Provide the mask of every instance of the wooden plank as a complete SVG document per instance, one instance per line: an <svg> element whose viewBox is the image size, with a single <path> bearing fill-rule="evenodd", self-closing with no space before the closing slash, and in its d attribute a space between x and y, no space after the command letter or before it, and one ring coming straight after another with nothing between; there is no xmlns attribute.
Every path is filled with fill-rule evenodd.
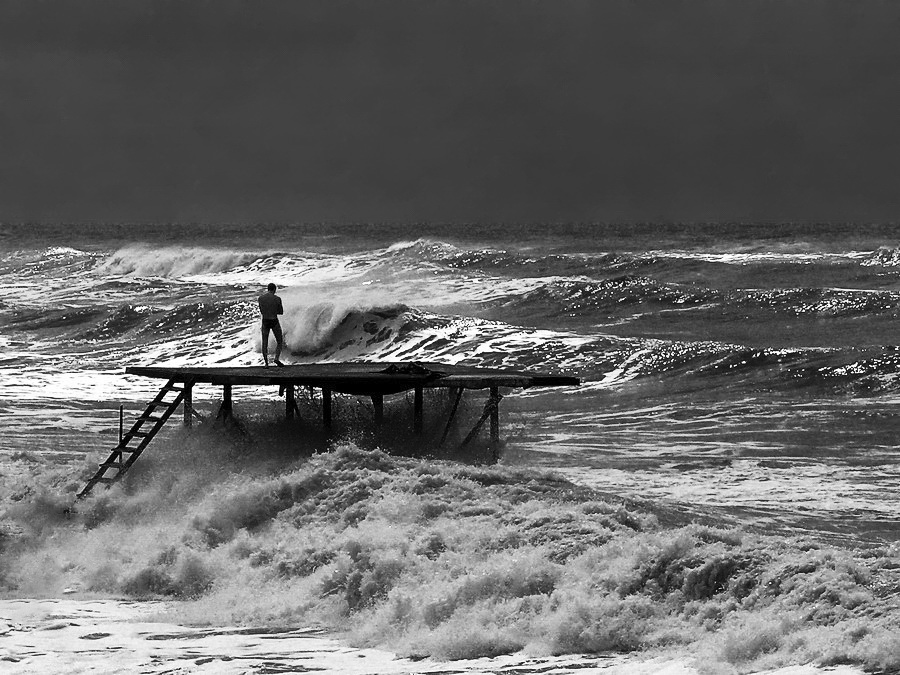
<svg viewBox="0 0 900 675"><path fill-rule="evenodd" d="M172 379L183 382L206 382L217 385L285 385L289 383L301 386L308 386L357 395L388 395L422 387L427 388L459 387L477 389L496 387L523 388L537 386L574 386L579 384L578 378L534 372L427 363L378 362L374 363L344 363L291 365L280 368L248 367L190 367L134 366L126 368L126 373L148 377Z"/></svg>

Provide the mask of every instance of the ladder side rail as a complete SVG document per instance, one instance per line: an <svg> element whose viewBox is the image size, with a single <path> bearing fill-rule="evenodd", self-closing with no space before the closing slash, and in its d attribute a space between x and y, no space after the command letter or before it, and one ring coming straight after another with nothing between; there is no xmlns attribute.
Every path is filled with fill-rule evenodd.
<svg viewBox="0 0 900 675"><path fill-rule="evenodd" d="M120 479L136 460L184 399L188 383L183 388L175 387L175 379L171 378L160 390L154 398L147 406L144 412L132 426L129 432L123 435L122 441L111 451L105 462L99 465L97 472L88 481L84 488L77 494L78 498L86 496L97 483L111 484ZM167 406L158 418L152 418L153 426L146 432L141 431L144 422L150 420L150 413L163 404ZM165 396L171 391L177 392L175 399L170 402L165 400ZM141 439L134 449L128 446L133 437ZM114 468L118 471L115 476L107 477L105 473ZM131 453L128 458L123 457L126 452Z"/></svg>

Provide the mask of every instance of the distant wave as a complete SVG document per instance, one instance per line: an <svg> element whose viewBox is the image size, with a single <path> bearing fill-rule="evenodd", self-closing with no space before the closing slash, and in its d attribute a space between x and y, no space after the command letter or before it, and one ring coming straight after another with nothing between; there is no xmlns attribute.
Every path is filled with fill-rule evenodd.
<svg viewBox="0 0 900 675"><path fill-rule="evenodd" d="M92 267L96 258L102 257L102 254L83 251L75 248L55 246L47 248L9 251L0 254L0 274L5 275L9 274L28 277L49 277L76 274Z"/></svg>
<svg viewBox="0 0 900 675"><path fill-rule="evenodd" d="M103 261L97 268L97 273L118 276L134 276L163 277L176 279L192 275L222 272L250 262L258 258L258 255L244 252L193 247L152 247L141 243L121 248Z"/></svg>
<svg viewBox="0 0 900 675"><path fill-rule="evenodd" d="M751 250L738 251L732 250L719 252L709 251L670 250L666 251L656 250L648 251L647 254L659 258L670 258L736 265L781 263L782 264L800 264L818 262L836 262L857 259L866 254L854 251L837 253L804 250L804 246L799 244L780 247L770 245L763 248L756 246Z"/></svg>
<svg viewBox="0 0 900 675"><path fill-rule="evenodd" d="M651 257L614 253L589 254L548 254L533 256L520 252L489 248L479 249L465 249L440 241L425 239L400 242L386 249L389 254L440 264L451 269L499 272L512 276L560 276L621 274L626 271L639 269L653 264L656 260Z"/></svg>
<svg viewBox="0 0 900 675"><path fill-rule="evenodd" d="M723 317L730 313L744 314L748 311L768 311L798 316L843 317L884 314L900 309L900 293L892 291L874 291L853 289L807 288L755 289L725 291L682 284L665 283L641 275L626 275L604 280L576 279L554 279L528 292L498 299L493 302L500 309L515 312L524 319L530 316L588 316L596 313L617 315L623 312L632 313L637 305L658 308L682 308L699 307L714 308Z"/></svg>
<svg viewBox="0 0 900 675"><path fill-rule="evenodd" d="M705 388L724 387L756 393L762 390L785 391L812 388L831 394L873 395L900 391L900 354L893 348L874 347L864 350L841 348L752 349L745 346L711 342L686 342L652 340L634 343L631 352L623 353L621 362L601 376L598 383L604 386L615 386L631 380L664 376L672 387L674 379L682 380L682 385L695 389L700 382Z"/></svg>
<svg viewBox="0 0 900 675"><path fill-rule="evenodd" d="M729 301L737 305L758 308L769 308L798 315L809 314L819 316L841 317L879 314L895 310L900 304L900 294L889 291L871 291L851 289L817 288L791 288L760 291L744 291L731 293L727 296Z"/></svg>
<svg viewBox="0 0 900 675"><path fill-rule="evenodd" d="M9 326L18 330L39 331L70 328L76 326L95 321L104 314L104 309L94 306L75 308L20 310L8 313L5 320Z"/></svg>
<svg viewBox="0 0 900 675"><path fill-rule="evenodd" d="M555 313L580 313L612 309L643 303L677 306L690 306L721 298L721 294L711 290L661 283L651 278L634 275L627 275L600 281L581 279L557 280L519 296L508 299L503 304L508 307L518 307L524 310L540 310Z"/></svg>
<svg viewBox="0 0 900 675"><path fill-rule="evenodd" d="M873 266L896 267L900 266L900 247L889 247L883 246L878 249L867 256L864 259L860 264L864 266Z"/></svg>

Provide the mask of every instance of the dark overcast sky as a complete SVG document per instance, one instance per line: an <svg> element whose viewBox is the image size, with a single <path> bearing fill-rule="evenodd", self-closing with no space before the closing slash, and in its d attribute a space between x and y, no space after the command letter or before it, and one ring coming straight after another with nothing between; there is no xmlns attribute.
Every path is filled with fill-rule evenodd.
<svg viewBox="0 0 900 675"><path fill-rule="evenodd" d="M402 0L106 1L0 0L0 220L83 221L535 221L900 220L900 3L874 0L502 0Z"/></svg>

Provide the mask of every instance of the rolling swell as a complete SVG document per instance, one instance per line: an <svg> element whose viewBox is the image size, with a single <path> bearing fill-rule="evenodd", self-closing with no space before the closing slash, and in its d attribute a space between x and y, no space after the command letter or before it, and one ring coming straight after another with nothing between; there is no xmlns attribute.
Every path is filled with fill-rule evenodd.
<svg viewBox="0 0 900 675"><path fill-rule="evenodd" d="M47 249L17 251L9 252L0 257L0 275L8 275L27 278L51 278L67 275L77 274L92 269L100 254L87 252L72 248L64 247L52 247Z"/></svg>
<svg viewBox="0 0 900 675"><path fill-rule="evenodd" d="M236 302L212 302L201 301L187 303L165 312L158 318L145 326L144 331L156 335L170 335L175 332L191 333L196 332L213 332L220 328L223 321L233 316L237 317L243 314L241 308L244 303Z"/></svg>
<svg viewBox="0 0 900 675"><path fill-rule="evenodd" d="M682 389L700 393L705 389L714 397L714 391L722 388L754 395L764 391L785 394L806 390L813 394L871 396L900 391L900 354L897 347L875 347L867 349L841 348L756 349L744 346L712 342L637 341L629 353L621 353L622 361L597 380L606 387L628 383L654 382L663 377L667 383L661 395L668 396Z"/></svg>
<svg viewBox="0 0 900 675"><path fill-rule="evenodd" d="M491 315L508 320L543 325L542 320L564 317L585 318L628 317L639 311L694 308L702 311L704 319L712 322L753 318L753 313L816 318L838 318L895 315L900 307L900 292L808 287L773 289L753 289L726 291L683 284L666 283L647 276L624 275L604 280L570 279L553 279L533 290L495 300L490 306Z"/></svg>
<svg viewBox="0 0 900 675"><path fill-rule="evenodd" d="M791 288L765 291L748 291L729 293L725 301L738 307L762 308L785 312L795 315L815 315L819 317L835 317L877 315L887 312L895 312L900 304L900 294L888 291L867 291L847 289L821 288Z"/></svg>
<svg viewBox="0 0 900 675"><path fill-rule="evenodd" d="M12 329L38 333L48 333L77 341L117 340L136 329L150 336L168 336L177 331L188 333L202 331L214 333L224 327L223 320L230 318L241 303L229 302L190 302L168 310L145 305L127 303L110 311L106 307L94 305L79 308L16 310L5 313L4 320Z"/></svg>
<svg viewBox="0 0 900 675"><path fill-rule="evenodd" d="M633 275L625 275L606 280L598 281L580 279L574 280L555 280L529 292L498 302L498 307L526 316L541 315L555 317L562 315L583 316L595 313L621 313L623 307L631 311L638 305L650 305L658 307L679 307L699 305L720 298L721 294L707 289L686 287L662 283L648 277Z"/></svg>
<svg viewBox="0 0 900 675"><path fill-rule="evenodd" d="M82 333L78 337L85 340L109 340L119 338L144 323L149 317L162 311L145 305L137 305L127 304L118 308L96 326Z"/></svg>
<svg viewBox="0 0 900 675"><path fill-rule="evenodd" d="M80 307L78 308L46 309L20 309L9 312L4 318L7 324L16 330L29 331L50 331L58 329L66 329L94 321L104 314L104 309L99 307Z"/></svg>
<svg viewBox="0 0 900 675"><path fill-rule="evenodd" d="M653 265L656 261L654 257L614 253L588 254L548 254L533 256L519 252L495 249L463 249L444 242L420 239L412 242L405 242L389 247L388 252L396 257L437 264L451 269L497 273L512 277L541 276L604 276L612 274L619 274Z"/></svg>

